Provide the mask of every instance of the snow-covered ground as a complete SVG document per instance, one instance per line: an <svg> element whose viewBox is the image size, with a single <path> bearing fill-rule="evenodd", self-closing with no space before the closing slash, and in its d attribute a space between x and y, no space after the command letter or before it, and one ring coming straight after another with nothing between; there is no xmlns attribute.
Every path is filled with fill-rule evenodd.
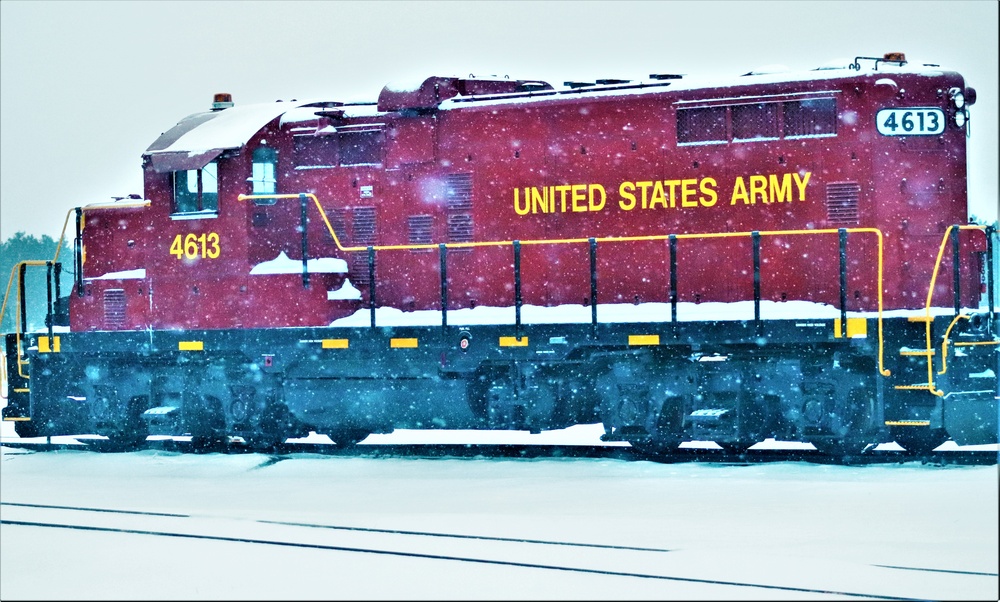
<svg viewBox="0 0 1000 602"><path fill-rule="evenodd" d="M895 597L917 599L996 600L998 596L998 467L936 467L911 463L847 468L794 462L750 465L699 463L664 464L608 459L364 458L297 453L283 456L190 454L152 450L116 455L69 450L41 453L0 446L0 599L830 599ZM586 425L548 434L495 433L496 442L548 435L547 443L592 444L600 425ZM458 441L472 434L401 431L366 443Z"/></svg>

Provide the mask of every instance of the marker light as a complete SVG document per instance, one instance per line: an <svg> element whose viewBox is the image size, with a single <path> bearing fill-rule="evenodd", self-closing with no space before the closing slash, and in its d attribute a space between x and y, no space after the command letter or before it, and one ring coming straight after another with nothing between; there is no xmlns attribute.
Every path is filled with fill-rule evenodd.
<svg viewBox="0 0 1000 602"><path fill-rule="evenodd" d="M954 105L957 109L962 109L965 104L965 97L963 93L958 87L952 88L949 92L952 101Z"/></svg>
<svg viewBox="0 0 1000 602"><path fill-rule="evenodd" d="M212 109L213 111L222 110L234 106L232 95L228 93L216 93L213 98Z"/></svg>
<svg viewBox="0 0 1000 602"><path fill-rule="evenodd" d="M977 97L977 93L974 87L966 87L964 91L964 95L966 104L970 106L976 103Z"/></svg>

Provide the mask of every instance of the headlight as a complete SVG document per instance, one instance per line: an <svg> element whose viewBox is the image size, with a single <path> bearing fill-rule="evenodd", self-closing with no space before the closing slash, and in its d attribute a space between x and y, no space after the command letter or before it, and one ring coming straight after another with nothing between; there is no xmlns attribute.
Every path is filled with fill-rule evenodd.
<svg viewBox="0 0 1000 602"><path fill-rule="evenodd" d="M967 120L966 112L962 111L957 111L954 118L957 127L962 128L965 124Z"/></svg>
<svg viewBox="0 0 1000 602"><path fill-rule="evenodd" d="M950 93L951 99L954 105L958 109L962 109L965 104L965 97L963 93L958 87L950 89Z"/></svg>

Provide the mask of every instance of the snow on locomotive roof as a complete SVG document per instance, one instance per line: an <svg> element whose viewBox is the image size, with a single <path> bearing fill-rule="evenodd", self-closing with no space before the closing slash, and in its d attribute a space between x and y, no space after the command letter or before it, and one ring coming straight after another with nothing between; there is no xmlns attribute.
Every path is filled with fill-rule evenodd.
<svg viewBox="0 0 1000 602"><path fill-rule="evenodd" d="M375 103L354 103L350 104L334 103L326 103L331 105L335 104L338 105L328 110L334 110L341 114L345 118L368 117L373 117L382 114L377 108ZM297 107L282 114L279 123L281 125L317 120L317 113L322 112L322 110L316 108L315 103L305 106Z"/></svg>
<svg viewBox="0 0 1000 602"><path fill-rule="evenodd" d="M147 154L184 151L196 152L219 148L238 148L247 142L251 136L272 120L294 108L310 104L316 101L286 102L279 101L274 103L258 103L232 107L227 109L194 114L184 119L157 139L146 151Z"/></svg>
<svg viewBox="0 0 1000 602"><path fill-rule="evenodd" d="M279 101L274 103L259 103L233 107L190 115L163 134L147 148L144 155L150 158L153 168L159 171L169 171L200 168L215 158L225 150L239 148L246 144L252 136L272 120L292 109L315 103L317 101Z"/></svg>
<svg viewBox="0 0 1000 602"><path fill-rule="evenodd" d="M512 86L520 81L473 77L463 80L466 93L439 101L437 108L445 111L461 107L543 102L583 95L594 98L601 98L652 93L667 88L672 91L745 86L750 84L833 80L853 77L863 72L881 75L905 73L935 76L943 72L938 65L914 65L878 59L874 66L862 72L863 67L846 59L838 59L811 71L790 72L783 66L769 65L756 68L742 75L725 78L712 77L654 78L634 81L614 80L621 83L599 84L554 89L543 82L530 81L545 86L513 92L474 93L504 82ZM387 112L373 103L354 103L326 102L313 100L250 104L190 115L159 137L143 154L151 159L153 168L161 172L202 167L226 150L241 148L255 134L273 119L281 117L281 125L316 120L319 112L334 111L347 118L374 117ZM388 92L408 95L442 78L429 77L418 80L389 83L383 90L383 96Z"/></svg>
<svg viewBox="0 0 1000 602"><path fill-rule="evenodd" d="M945 72L937 65L899 65L882 62L877 69L854 69L853 64L843 65L840 60L836 62L842 66L827 66L807 71L796 71L778 70L776 65L761 67L737 76L722 77L716 76L688 76L667 81L651 80L639 80L622 84L597 85L564 89L513 93L474 97L455 97L441 102L439 109L453 109L471 105L482 106L529 102L542 102L584 95L597 98L649 94L665 88L674 91L738 87L765 83L804 82L845 79L855 77L860 74L916 74L931 77L940 75Z"/></svg>

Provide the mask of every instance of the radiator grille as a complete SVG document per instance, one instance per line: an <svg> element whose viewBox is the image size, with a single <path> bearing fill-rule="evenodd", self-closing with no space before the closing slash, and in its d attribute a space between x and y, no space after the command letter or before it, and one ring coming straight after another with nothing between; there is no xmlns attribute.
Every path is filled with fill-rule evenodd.
<svg viewBox="0 0 1000 602"><path fill-rule="evenodd" d="M417 215L408 217L408 238L409 244L432 244L432 233L433 217L430 215Z"/></svg>
<svg viewBox="0 0 1000 602"><path fill-rule="evenodd" d="M352 246L369 246L375 244L376 236L376 211L374 207L358 207L353 210L352 239ZM352 253L351 281L360 284L366 284L370 283L368 267L368 256L366 251Z"/></svg>
<svg viewBox="0 0 1000 602"><path fill-rule="evenodd" d="M455 243L472 242L474 232L473 213L472 174L468 173L449 174L446 181L446 202L447 212L448 242Z"/></svg>
<svg viewBox="0 0 1000 602"><path fill-rule="evenodd" d="M104 291L103 301L104 317L104 330L114 330L124 328L126 321L126 310L125 291L122 289L108 289Z"/></svg>
<svg viewBox="0 0 1000 602"><path fill-rule="evenodd" d="M346 245L348 244L346 233L345 216L346 210L342 209L335 209L329 212L329 215L331 226L341 244Z"/></svg>
<svg viewBox="0 0 1000 602"><path fill-rule="evenodd" d="M827 184L826 204L827 208L827 219L830 224L847 225L855 225L859 223L858 207L860 195L860 186L855 182L837 182Z"/></svg>
<svg viewBox="0 0 1000 602"><path fill-rule="evenodd" d="M448 236L449 242L469 242L473 241L473 226L472 215L469 213L451 213L448 217Z"/></svg>
<svg viewBox="0 0 1000 602"><path fill-rule="evenodd" d="M450 211L470 211L472 208L472 173L449 174L446 179L446 189L445 189L447 208Z"/></svg>

